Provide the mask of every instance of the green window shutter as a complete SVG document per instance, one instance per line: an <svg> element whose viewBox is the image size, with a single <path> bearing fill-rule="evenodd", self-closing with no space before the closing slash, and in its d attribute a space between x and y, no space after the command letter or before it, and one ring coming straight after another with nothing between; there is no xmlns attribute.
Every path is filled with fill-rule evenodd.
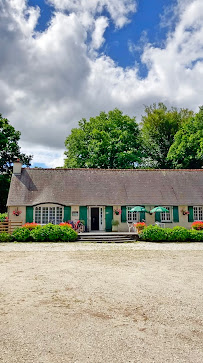
<svg viewBox="0 0 203 363"><path fill-rule="evenodd" d="M32 223L33 221L33 207L31 206L26 206L26 223Z"/></svg>
<svg viewBox="0 0 203 363"><path fill-rule="evenodd" d="M64 209L64 222L67 222L71 220L71 207L69 206L65 206Z"/></svg>
<svg viewBox="0 0 203 363"><path fill-rule="evenodd" d="M173 206L173 222L179 222L179 213L178 206Z"/></svg>
<svg viewBox="0 0 203 363"><path fill-rule="evenodd" d="M140 221L145 220L145 212L140 212ZM145 206L141 206L144 207L145 209ZM138 214L139 214L139 213L138 212Z"/></svg>
<svg viewBox="0 0 203 363"><path fill-rule="evenodd" d="M87 230L87 206L80 206L79 209L79 219L85 221L85 230Z"/></svg>
<svg viewBox="0 0 203 363"><path fill-rule="evenodd" d="M121 222L126 222L127 221L126 214L126 206L121 206Z"/></svg>
<svg viewBox="0 0 203 363"><path fill-rule="evenodd" d="M193 222L194 221L193 212L193 206L188 206L189 215L188 216L188 222Z"/></svg>
<svg viewBox="0 0 203 363"><path fill-rule="evenodd" d="M161 212L155 212L155 222L161 222Z"/></svg>
<svg viewBox="0 0 203 363"><path fill-rule="evenodd" d="M112 227L113 213L113 207L111 206L107 206L105 207L105 211L106 227L106 232L110 232L112 231Z"/></svg>

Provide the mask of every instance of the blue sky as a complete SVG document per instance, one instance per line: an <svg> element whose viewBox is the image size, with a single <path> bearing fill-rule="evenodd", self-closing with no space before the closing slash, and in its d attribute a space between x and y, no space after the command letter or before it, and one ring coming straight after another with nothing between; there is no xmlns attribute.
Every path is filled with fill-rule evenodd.
<svg viewBox="0 0 203 363"><path fill-rule="evenodd" d="M110 25L105 32L105 42L100 49L100 54L105 54L112 58L118 65L125 68L133 66L136 61L139 65L139 76L142 78L147 76L147 68L141 63L140 58L142 51L143 41L142 43L143 34L147 41L153 44L164 45L169 27L161 25L161 17L164 13L166 9L171 8L172 4L176 4L176 0L155 0L151 1L147 0L140 0L138 5L137 12L129 16L129 23L125 25L122 29L117 29L111 20ZM32 6L39 6L42 11L35 29L40 32L43 32L48 26L55 8L43 0L28 0L28 4ZM129 49L129 43L140 46L140 49L132 52ZM108 16L108 12L104 10L101 15Z"/></svg>
<svg viewBox="0 0 203 363"><path fill-rule="evenodd" d="M4 0L0 5L0 47L4 50L0 55L0 111L21 134L21 147L23 152L34 155L32 165L54 167L63 165L64 142L73 127L77 127L79 119L98 115L102 110L107 112L117 107L130 116L136 116L138 123L144 113L144 105L149 105L155 102L163 102L169 107L187 108L197 111L202 102L203 84L203 0L79 0L75 1L71 0Z"/></svg>

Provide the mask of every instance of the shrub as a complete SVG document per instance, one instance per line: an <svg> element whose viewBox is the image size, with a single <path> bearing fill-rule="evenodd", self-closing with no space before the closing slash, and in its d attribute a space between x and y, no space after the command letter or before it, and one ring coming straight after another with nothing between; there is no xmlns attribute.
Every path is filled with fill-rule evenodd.
<svg viewBox="0 0 203 363"><path fill-rule="evenodd" d="M0 233L0 242L11 242L13 240L12 236L8 233L6 232L2 232L4 233Z"/></svg>
<svg viewBox="0 0 203 363"><path fill-rule="evenodd" d="M61 225L63 226L58 225L48 224L44 226L39 226L31 231L30 235L34 241L38 242L51 241L49 242L68 241L75 241L77 238L77 233L70 227L66 225Z"/></svg>
<svg viewBox="0 0 203 363"><path fill-rule="evenodd" d="M197 222L193 222L191 226L192 229L197 230L203 230L203 222L201 221L195 221Z"/></svg>
<svg viewBox="0 0 203 363"><path fill-rule="evenodd" d="M185 241L189 240L189 234L190 236L189 229L188 231L185 227L177 226L171 229L167 228L165 229L167 237L167 241L181 242L185 242Z"/></svg>
<svg viewBox="0 0 203 363"><path fill-rule="evenodd" d="M189 231L189 240L195 242L203 242L203 231L193 230L195 229Z"/></svg>
<svg viewBox="0 0 203 363"><path fill-rule="evenodd" d="M29 240L30 238L30 232L28 228L24 227L19 227L14 230L12 235L15 241L20 242L24 242Z"/></svg>
<svg viewBox="0 0 203 363"><path fill-rule="evenodd" d="M8 214L6 213L0 213L0 222L3 222L7 220L8 218Z"/></svg>
<svg viewBox="0 0 203 363"><path fill-rule="evenodd" d="M166 234L164 229L158 226L153 226L151 225L145 228L144 228L140 236L140 239L146 241L153 241L151 242L160 241L165 241L166 239Z"/></svg>
<svg viewBox="0 0 203 363"><path fill-rule="evenodd" d="M140 236L140 239L145 241L158 242L160 241L165 242L184 242L189 240L190 238L190 231L183 227L179 226L172 228L162 228L158 226L149 226L145 228L144 229Z"/></svg>

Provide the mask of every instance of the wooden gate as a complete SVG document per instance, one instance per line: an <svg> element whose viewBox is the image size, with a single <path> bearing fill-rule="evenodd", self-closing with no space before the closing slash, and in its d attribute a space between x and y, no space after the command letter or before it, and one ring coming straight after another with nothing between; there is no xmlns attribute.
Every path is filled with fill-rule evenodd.
<svg viewBox="0 0 203 363"><path fill-rule="evenodd" d="M15 228L20 227L22 227L22 221L11 221L10 220L6 221L0 222L0 233L4 232L11 233L13 232Z"/></svg>

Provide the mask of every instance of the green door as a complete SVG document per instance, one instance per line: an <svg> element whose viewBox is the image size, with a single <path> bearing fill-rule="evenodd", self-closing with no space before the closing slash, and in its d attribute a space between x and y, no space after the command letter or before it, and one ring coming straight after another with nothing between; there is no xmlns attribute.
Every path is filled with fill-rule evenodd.
<svg viewBox="0 0 203 363"><path fill-rule="evenodd" d="M85 223L85 231L87 231L87 206L80 206L79 209L79 219L84 221Z"/></svg>
<svg viewBox="0 0 203 363"><path fill-rule="evenodd" d="M106 232L110 232L112 231L112 227L113 213L113 207L111 206L107 206L105 207L105 211L106 227Z"/></svg>
<svg viewBox="0 0 203 363"><path fill-rule="evenodd" d="M31 206L26 206L26 222L29 223L33 223L33 207Z"/></svg>

